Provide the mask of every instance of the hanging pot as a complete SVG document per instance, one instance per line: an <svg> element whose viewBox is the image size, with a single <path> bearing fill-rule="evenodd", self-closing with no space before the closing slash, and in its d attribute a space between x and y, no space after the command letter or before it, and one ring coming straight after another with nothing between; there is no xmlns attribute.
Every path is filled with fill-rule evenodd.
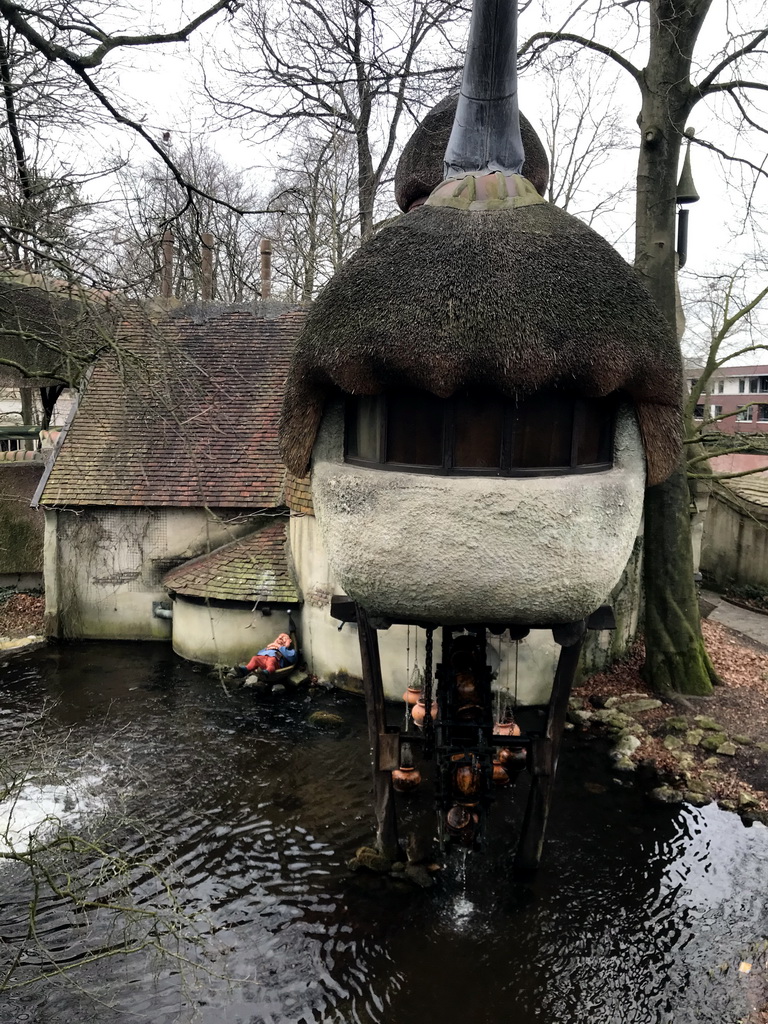
<svg viewBox="0 0 768 1024"><path fill-rule="evenodd" d="M474 757L469 761L459 754L454 756L453 760L459 761L453 772L453 782L458 796L471 798L477 795L480 789L481 777L479 766Z"/></svg>
<svg viewBox="0 0 768 1024"><path fill-rule="evenodd" d="M422 694L422 688L409 685L403 695L403 699L405 703L411 706L415 705L419 700Z"/></svg>
<svg viewBox="0 0 768 1024"><path fill-rule="evenodd" d="M450 834L463 843L471 843L479 821L479 815L472 805L455 804L448 812L446 816L446 824Z"/></svg>
<svg viewBox="0 0 768 1024"><path fill-rule="evenodd" d="M426 715L426 705L422 696L418 701L411 709L412 720L417 727L422 728ZM431 717L433 720L437 718L437 705L435 701L432 701L431 708Z"/></svg>
<svg viewBox="0 0 768 1024"><path fill-rule="evenodd" d="M391 774L393 786L396 791L402 793L409 793L414 791L421 783L421 774L419 770L412 766L406 766L402 765L397 769L393 770Z"/></svg>
<svg viewBox="0 0 768 1024"><path fill-rule="evenodd" d="M479 698L478 687L474 677L471 673L461 672L456 674L455 683L455 690L457 701L459 705L472 704L476 704Z"/></svg>
<svg viewBox="0 0 768 1024"><path fill-rule="evenodd" d="M520 772L526 767L527 759L527 751L523 748L503 748L498 751L498 759L502 766L508 774Z"/></svg>
<svg viewBox="0 0 768 1024"><path fill-rule="evenodd" d="M518 724L512 720L506 720L504 721L496 722L493 729L493 734L499 736L521 736L521 730Z"/></svg>
<svg viewBox="0 0 768 1024"><path fill-rule="evenodd" d="M493 770L492 777L494 785L503 786L508 785L511 780L500 759L493 759Z"/></svg>
<svg viewBox="0 0 768 1024"><path fill-rule="evenodd" d="M483 713L483 707L479 704L474 703L464 705L456 709L455 718L457 722L464 722L476 723L481 720Z"/></svg>

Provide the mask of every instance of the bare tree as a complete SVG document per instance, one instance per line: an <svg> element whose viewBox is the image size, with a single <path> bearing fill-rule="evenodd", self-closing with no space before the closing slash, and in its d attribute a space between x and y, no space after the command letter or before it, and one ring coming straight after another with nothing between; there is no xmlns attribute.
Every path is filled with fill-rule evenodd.
<svg viewBox="0 0 768 1024"><path fill-rule="evenodd" d="M201 299L203 235L210 232L214 237L212 297L225 302L249 301L260 294L258 243L265 230L264 216L242 214L235 211L266 205L248 173L230 167L204 139L187 138L176 144L169 132L164 144L185 181L201 191L192 204L186 203L186 189L180 186L165 164L155 159L137 169L127 165L119 175L123 202L97 220L97 234L112 240L105 258L115 280L119 280L130 293L149 298L159 295L162 270L161 238L169 225L174 235L175 255L172 286L173 296L190 302Z"/></svg>
<svg viewBox="0 0 768 1024"><path fill-rule="evenodd" d="M297 144L290 162L279 174L281 184L272 197L272 204L281 207L284 212L273 218L270 233L275 242L275 273L286 283L286 296L293 301L307 302L349 256L359 243L356 207L356 172L354 148L348 135L336 132L325 138L308 138Z"/></svg>
<svg viewBox="0 0 768 1024"><path fill-rule="evenodd" d="M255 131L266 129L276 136L300 130L309 135L347 133L356 153L357 213L361 238L368 238L374 230L376 200L396 148L399 128L410 107L422 105L454 80L460 69L448 32L467 15L467 5L459 0L333 0L327 1L245 0L239 48L219 62L233 84L220 93L208 86L220 114Z"/></svg>
<svg viewBox="0 0 768 1024"><path fill-rule="evenodd" d="M603 222L630 198L631 186L625 177L610 170L617 153L632 148L631 133L622 112L615 103L616 76L597 59L575 62L572 55L557 59L549 59L539 72L546 90L542 111L543 141L548 153L550 168L549 201L575 215L594 227Z"/></svg>
<svg viewBox="0 0 768 1024"><path fill-rule="evenodd" d="M680 148L689 117L698 104L725 98L737 123L731 149L722 146L717 135L702 134L697 142L751 173L754 183L768 176L768 170L743 147L755 134L764 140L768 124L757 101L768 89L761 72L768 21L766 3L731 6L725 26L713 26L718 44L710 54L703 53L702 30L710 14L711 0L651 0L645 5L626 4L617 0L588 0L574 8L559 26L534 32L520 49L526 59L547 47L558 45L595 52L614 62L637 87L639 100L635 267L671 325L676 321L675 201ZM709 693L715 675L703 645L692 569L688 487L683 464L666 483L647 490L645 515L646 673L654 687L693 693ZM648 48L644 67L633 61L640 44Z"/></svg>

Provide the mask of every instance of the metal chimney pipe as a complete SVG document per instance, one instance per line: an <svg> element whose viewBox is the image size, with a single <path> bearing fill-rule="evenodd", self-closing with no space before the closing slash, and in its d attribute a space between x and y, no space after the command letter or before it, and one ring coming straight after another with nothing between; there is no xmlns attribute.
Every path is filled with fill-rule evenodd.
<svg viewBox="0 0 768 1024"><path fill-rule="evenodd" d="M474 0L466 58L457 110L444 161L444 178L448 180L474 173L481 174L498 171L505 175L521 173L525 156L520 132L517 78L517 0Z"/></svg>
<svg viewBox="0 0 768 1024"><path fill-rule="evenodd" d="M174 237L171 229L167 228L162 237L162 257L161 280L161 294L162 298L170 299L172 295L173 263L174 253Z"/></svg>
<svg viewBox="0 0 768 1024"><path fill-rule="evenodd" d="M206 232L201 235L202 246L201 257L201 268L202 272L201 289L201 297L203 302L208 302L212 301L213 295L213 257L214 237L212 233Z"/></svg>
<svg viewBox="0 0 768 1024"><path fill-rule="evenodd" d="M272 274L272 244L270 239L266 238L261 240L259 247L261 270L261 299L267 299L271 296Z"/></svg>

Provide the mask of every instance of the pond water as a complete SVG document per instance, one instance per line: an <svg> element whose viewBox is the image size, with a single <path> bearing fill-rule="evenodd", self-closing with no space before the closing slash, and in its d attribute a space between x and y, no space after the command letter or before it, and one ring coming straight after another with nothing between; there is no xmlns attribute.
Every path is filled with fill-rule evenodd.
<svg viewBox="0 0 768 1024"><path fill-rule="evenodd" d="M142 861L131 866L128 887L101 878L114 903L129 900L155 918L158 943L169 919L178 927L169 955L115 955L46 980L0 992L0 1021L39 1024L199 1021L203 1024L502 1024L555 1024L587 1021L599 1024L737 1024L763 995L768 919L764 893L768 869L768 830L712 808L662 808L610 780L596 745L570 737L565 746L542 869L527 885L509 872L526 782L493 806L491 847L488 855L453 853L434 890L404 893L346 870L355 847L370 841L369 760L362 703L353 697L326 695L309 702L306 693L267 698L223 687L160 645L111 643L48 647L7 661L0 676L0 737L6 751L26 742L34 769L17 792L14 842L47 811L57 814L66 829L101 839L106 835ZM40 889L36 933L26 927L33 887L23 865L0 863L0 964L15 966L10 983L20 984L56 964L63 968L94 948L119 945L121 925L102 911L71 915L59 899ZM307 714L318 707L340 712L348 723L341 733L325 734L306 726ZM172 879L178 906L164 911L159 872ZM753 964L750 974L738 971L742 960Z"/></svg>

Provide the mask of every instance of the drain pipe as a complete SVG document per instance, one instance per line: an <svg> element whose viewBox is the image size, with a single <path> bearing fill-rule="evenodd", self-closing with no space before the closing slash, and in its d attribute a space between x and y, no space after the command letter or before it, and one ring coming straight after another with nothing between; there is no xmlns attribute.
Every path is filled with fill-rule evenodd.
<svg viewBox="0 0 768 1024"><path fill-rule="evenodd" d="M152 604L152 613L154 617L170 620L173 620L173 609L171 603L166 601L154 601Z"/></svg>

